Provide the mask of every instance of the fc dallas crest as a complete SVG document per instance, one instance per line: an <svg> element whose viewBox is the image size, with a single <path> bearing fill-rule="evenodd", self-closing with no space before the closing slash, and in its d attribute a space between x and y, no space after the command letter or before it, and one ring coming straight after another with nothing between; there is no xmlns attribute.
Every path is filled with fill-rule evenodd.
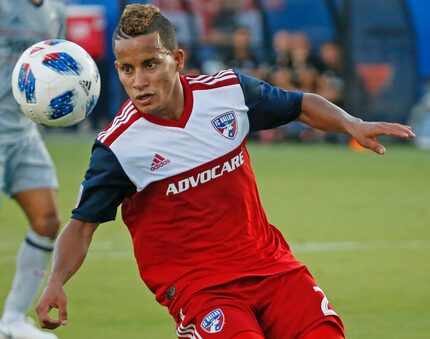
<svg viewBox="0 0 430 339"><path fill-rule="evenodd" d="M236 137L237 133L237 120L234 112L233 111L229 111L222 114L213 119L212 122L213 127L222 135L227 138L232 140Z"/></svg>
<svg viewBox="0 0 430 339"><path fill-rule="evenodd" d="M223 327L225 322L225 318L223 313L221 309L217 308L206 315L201 324L201 328L205 331L209 333L217 333L221 331Z"/></svg>

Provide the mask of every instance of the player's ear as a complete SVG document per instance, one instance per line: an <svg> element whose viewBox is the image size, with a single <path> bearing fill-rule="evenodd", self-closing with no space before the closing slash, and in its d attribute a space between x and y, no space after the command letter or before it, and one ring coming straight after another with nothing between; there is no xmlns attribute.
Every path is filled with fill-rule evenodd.
<svg viewBox="0 0 430 339"><path fill-rule="evenodd" d="M181 72L184 67L185 56L185 52L181 49L178 49L174 51L174 57L176 65L176 68L177 72Z"/></svg>
<svg viewBox="0 0 430 339"><path fill-rule="evenodd" d="M117 60L115 60L114 63L116 69L118 70L118 66L119 68Z"/></svg>

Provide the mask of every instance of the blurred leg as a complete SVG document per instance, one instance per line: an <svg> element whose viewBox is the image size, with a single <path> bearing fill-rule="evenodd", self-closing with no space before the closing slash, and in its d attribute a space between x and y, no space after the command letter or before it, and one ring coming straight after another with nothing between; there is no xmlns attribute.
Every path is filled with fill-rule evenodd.
<svg viewBox="0 0 430 339"><path fill-rule="evenodd" d="M18 203L25 213L30 223L32 230L40 236L47 237L54 240L60 227L60 218L57 209L57 205L56 190L49 188L42 188L40 189L35 189L17 193L13 197Z"/></svg>
<svg viewBox="0 0 430 339"><path fill-rule="evenodd" d="M6 145L4 149L4 171L3 188L4 192L16 200L26 215L29 222L30 227L20 248L16 260L16 271L11 289L6 300L2 317L0 323L0 338L43 339L53 339L57 337L53 334L41 331L25 316L36 296L48 265L54 245L54 241L60 225L56 202L56 188L58 184L54 165L46 147L39 134L24 136L17 142Z"/></svg>
<svg viewBox="0 0 430 339"><path fill-rule="evenodd" d="M36 296L43 278L50 259L54 244L54 240L59 229L60 223L56 205L56 194L54 189L36 189L15 194L14 197L24 211L30 223L31 228L21 246L16 261L17 267L11 290L6 300L2 322L7 323L23 320L27 311L29 310Z"/></svg>

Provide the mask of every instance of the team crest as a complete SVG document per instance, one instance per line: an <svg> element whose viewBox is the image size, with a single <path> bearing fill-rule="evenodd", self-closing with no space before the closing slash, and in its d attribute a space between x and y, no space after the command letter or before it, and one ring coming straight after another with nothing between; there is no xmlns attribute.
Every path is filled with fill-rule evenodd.
<svg viewBox="0 0 430 339"><path fill-rule="evenodd" d="M237 120L234 112L233 111L229 111L222 114L213 119L212 122L213 127L222 135L227 138L232 140L236 137L238 128L237 127Z"/></svg>
<svg viewBox="0 0 430 339"><path fill-rule="evenodd" d="M201 328L208 333L217 333L221 331L223 327L225 322L225 318L223 313L221 309L220 310L219 308L212 311L206 315L201 324Z"/></svg>

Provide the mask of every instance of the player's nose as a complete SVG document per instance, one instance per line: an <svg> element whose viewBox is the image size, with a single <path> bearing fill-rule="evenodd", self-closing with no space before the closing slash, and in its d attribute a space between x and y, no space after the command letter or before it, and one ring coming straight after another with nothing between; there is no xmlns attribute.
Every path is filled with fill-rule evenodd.
<svg viewBox="0 0 430 339"><path fill-rule="evenodd" d="M149 86L149 81L146 73L142 70L137 70L133 79L133 88L137 89L141 89Z"/></svg>

